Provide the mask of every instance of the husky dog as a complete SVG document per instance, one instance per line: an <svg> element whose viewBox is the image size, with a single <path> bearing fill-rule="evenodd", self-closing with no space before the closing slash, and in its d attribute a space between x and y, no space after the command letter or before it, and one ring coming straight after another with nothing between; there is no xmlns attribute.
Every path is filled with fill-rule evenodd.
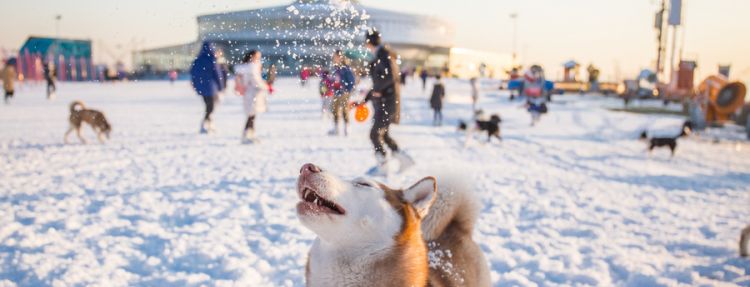
<svg viewBox="0 0 750 287"><path fill-rule="evenodd" d="M648 142L649 144L648 150L650 154L654 148L659 147L667 147L671 150L671 155L674 156L676 149L677 145L677 141L680 137L687 136L691 133L693 129L693 125L691 121L687 121L683 123L681 133L674 137L658 137L648 138L647 132L643 131L640 136L640 139Z"/></svg>
<svg viewBox="0 0 750 287"><path fill-rule="evenodd" d="M83 144L87 143L81 132L82 125L84 122L89 124L97 134L98 140L102 143L104 143L104 138L109 139L110 137L111 127L102 112L96 110L88 109L85 106L82 101L75 101L70 104L70 113L69 120L70 126L68 130L65 134L64 140L66 144L69 143L68 138L69 134L75 130L78 137Z"/></svg>
<svg viewBox="0 0 750 287"><path fill-rule="evenodd" d="M308 255L305 273L307 286L429 286L479 286L490 286L489 270L483 254L471 237L478 210L469 189L457 184L438 184L435 177L425 177L406 189L392 189L383 184L367 179L343 180L313 164L305 164L301 169L297 184L297 191L300 201L297 205L297 214L302 224L318 235Z"/></svg>

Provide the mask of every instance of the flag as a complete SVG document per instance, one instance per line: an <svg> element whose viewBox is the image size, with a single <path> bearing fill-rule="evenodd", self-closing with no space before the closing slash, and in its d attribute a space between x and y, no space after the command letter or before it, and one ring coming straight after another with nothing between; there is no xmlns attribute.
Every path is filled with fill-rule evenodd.
<svg viewBox="0 0 750 287"><path fill-rule="evenodd" d="M682 4L682 0L671 0L670 10L669 13L668 20L668 24L672 26L677 26L681 25Z"/></svg>

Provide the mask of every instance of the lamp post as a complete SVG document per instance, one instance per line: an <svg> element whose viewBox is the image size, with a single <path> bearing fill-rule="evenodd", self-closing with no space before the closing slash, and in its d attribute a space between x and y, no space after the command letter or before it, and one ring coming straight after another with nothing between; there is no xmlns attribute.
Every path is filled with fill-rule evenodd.
<svg viewBox="0 0 750 287"><path fill-rule="evenodd" d="M661 9L657 13L655 20L655 27L658 31L657 36L658 45L657 52L657 56L655 72L658 78L663 71L662 64L662 60L664 52L664 32L663 34L664 26L664 22L663 18L666 11L666 0L661 0Z"/></svg>
<svg viewBox="0 0 750 287"><path fill-rule="evenodd" d="M60 62L59 55L60 51L59 50L60 26L60 22L62 18L62 14L56 14L54 20L55 18L55 38L52 45L53 51L47 51L48 57L53 56L51 62L55 63L55 68L61 71L63 65L64 60ZM58 80L64 80L64 73L58 72L57 74Z"/></svg>
<svg viewBox="0 0 750 287"><path fill-rule="evenodd" d="M514 67L517 63L517 23L518 13L512 13L509 15L513 23L513 42L512 59L513 65Z"/></svg>
<svg viewBox="0 0 750 287"><path fill-rule="evenodd" d="M60 22L62 18L62 15L58 14L56 15L55 16L55 24L56 38L59 38L60 34Z"/></svg>

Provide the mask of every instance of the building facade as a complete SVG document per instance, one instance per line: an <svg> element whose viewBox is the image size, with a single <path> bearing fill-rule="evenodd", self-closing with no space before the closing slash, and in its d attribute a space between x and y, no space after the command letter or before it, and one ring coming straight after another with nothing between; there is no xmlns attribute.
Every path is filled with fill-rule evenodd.
<svg viewBox="0 0 750 287"><path fill-rule="evenodd" d="M221 50L229 64L238 63L244 53L252 49L261 51L267 64L272 63L276 64L280 74L295 74L303 67L326 66L334 50L340 49L351 55L365 57L364 36L367 29L374 28L381 32L384 41L397 52L404 67L412 67L428 65L447 66L447 60L454 43L454 28L450 23L435 17L403 13L363 6L355 1L298 0L288 5L208 15L198 16L198 36L196 41L189 44L137 52L134 56L134 67L141 69L148 67L157 71L163 71L167 68L181 70L189 68L189 61L197 52L198 43L209 41Z"/></svg>
<svg viewBox="0 0 750 287"><path fill-rule="evenodd" d="M19 72L21 78L38 80L44 76L42 74L43 70L42 65L49 64L55 68L55 73L59 80L70 80L74 81L91 80L96 78L96 73L92 61L92 44L90 40L65 39L60 38L32 37L28 38L19 50L17 59Z"/></svg>

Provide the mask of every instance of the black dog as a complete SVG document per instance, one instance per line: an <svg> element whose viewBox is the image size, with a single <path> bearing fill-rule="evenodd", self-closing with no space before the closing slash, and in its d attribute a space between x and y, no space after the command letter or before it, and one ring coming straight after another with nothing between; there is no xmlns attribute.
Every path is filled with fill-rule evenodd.
<svg viewBox="0 0 750 287"><path fill-rule="evenodd" d="M497 115L493 113L489 120L476 120L473 122L473 126L470 127L467 123L463 121L459 121L458 130L461 131L465 131L467 134L467 142L469 138L471 133L474 132L482 133L487 132L487 141L490 142L493 136L499 140L502 140L500 133L500 123L502 122L501 118Z"/></svg>
<svg viewBox="0 0 750 287"><path fill-rule="evenodd" d="M643 131L640 136L641 140L648 140L649 144L649 153L653 151L654 148L659 147L669 147L669 148L673 157L677 146L677 139L681 137L689 135L693 129L693 124L689 121L687 121L683 124L682 129L680 134L674 137L662 137L648 138L646 131Z"/></svg>

